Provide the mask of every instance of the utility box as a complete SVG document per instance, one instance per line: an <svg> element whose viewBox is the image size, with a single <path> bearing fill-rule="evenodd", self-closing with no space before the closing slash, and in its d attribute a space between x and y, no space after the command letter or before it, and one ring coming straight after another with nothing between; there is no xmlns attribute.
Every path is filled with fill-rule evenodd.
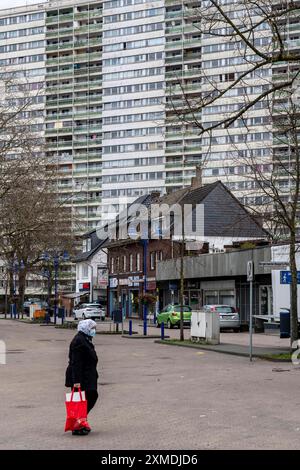
<svg viewBox="0 0 300 470"><path fill-rule="evenodd" d="M31 304L29 307L30 318L31 320L34 319L34 315L36 310L40 310L40 308L41 308L39 304Z"/></svg>
<svg viewBox="0 0 300 470"><path fill-rule="evenodd" d="M204 341L209 344L220 344L220 320L218 312L214 312L197 310L198 311L192 311L191 322L191 341Z"/></svg>

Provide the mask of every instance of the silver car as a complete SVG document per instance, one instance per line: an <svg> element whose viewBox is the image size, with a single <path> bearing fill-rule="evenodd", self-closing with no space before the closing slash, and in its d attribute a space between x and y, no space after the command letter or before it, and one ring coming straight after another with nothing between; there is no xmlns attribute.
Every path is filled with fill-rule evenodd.
<svg viewBox="0 0 300 470"><path fill-rule="evenodd" d="M105 310L100 304L94 303L83 303L85 304L80 304L74 307L73 310L74 319L76 320L81 319L99 319L103 321L105 320Z"/></svg>
<svg viewBox="0 0 300 470"><path fill-rule="evenodd" d="M214 311L218 313L220 318L220 329L232 329L236 332L240 332L240 319L239 314L235 308L231 306L227 305L205 305L203 308L207 311L213 312Z"/></svg>

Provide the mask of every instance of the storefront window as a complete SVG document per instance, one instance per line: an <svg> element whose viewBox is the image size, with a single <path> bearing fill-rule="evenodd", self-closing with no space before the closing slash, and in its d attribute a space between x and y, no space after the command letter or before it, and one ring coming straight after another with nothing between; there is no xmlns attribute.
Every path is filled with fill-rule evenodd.
<svg viewBox="0 0 300 470"><path fill-rule="evenodd" d="M217 304L218 304L218 291L205 291L204 296L205 301L204 303L208 305Z"/></svg>
<svg viewBox="0 0 300 470"><path fill-rule="evenodd" d="M219 304L229 305L231 306L235 306L235 292L232 290L226 290L222 291L219 291Z"/></svg>

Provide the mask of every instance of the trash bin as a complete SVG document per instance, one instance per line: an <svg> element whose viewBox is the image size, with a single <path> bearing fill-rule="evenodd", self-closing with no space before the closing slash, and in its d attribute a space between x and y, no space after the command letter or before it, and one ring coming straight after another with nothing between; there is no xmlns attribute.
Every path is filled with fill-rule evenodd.
<svg viewBox="0 0 300 470"><path fill-rule="evenodd" d="M290 338L290 311L287 309L280 311L280 338Z"/></svg>
<svg viewBox="0 0 300 470"><path fill-rule="evenodd" d="M117 309L113 311L112 314L113 319L114 323L122 323L122 311L121 309Z"/></svg>
<svg viewBox="0 0 300 470"><path fill-rule="evenodd" d="M65 307L58 307L57 312L57 316L58 318L62 318L62 320L65 316Z"/></svg>

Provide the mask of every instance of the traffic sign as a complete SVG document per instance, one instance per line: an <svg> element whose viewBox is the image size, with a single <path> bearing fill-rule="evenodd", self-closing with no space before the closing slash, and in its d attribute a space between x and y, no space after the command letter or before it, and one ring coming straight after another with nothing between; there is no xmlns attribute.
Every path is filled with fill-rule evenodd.
<svg viewBox="0 0 300 470"><path fill-rule="evenodd" d="M280 284L291 284L291 271L280 271ZM300 284L300 271L297 271L297 284Z"/></svg>
<svg viewBox="0 0 300 470"><path fill-rule="evenodd" d="M253 261L248 261L247 264L247 281L253 281L254 275L254 270Z"/></svg>

